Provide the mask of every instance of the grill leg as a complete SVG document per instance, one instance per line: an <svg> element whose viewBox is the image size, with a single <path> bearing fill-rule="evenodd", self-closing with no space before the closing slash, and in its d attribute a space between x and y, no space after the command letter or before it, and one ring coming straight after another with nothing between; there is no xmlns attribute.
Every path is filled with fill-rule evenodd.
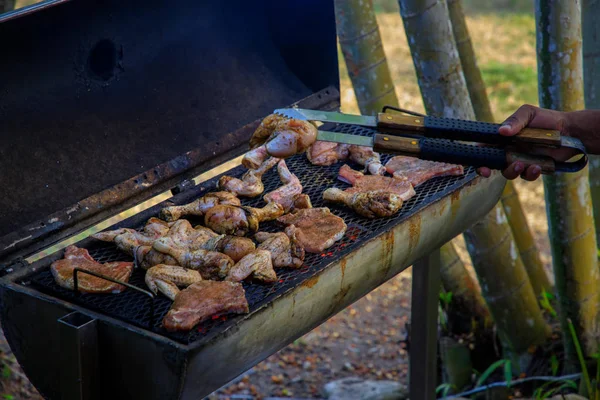
<svg viewBox="0 0 600 400"><path fill-rule="evenodd" d="M96 320L79 312L73 312L58 320L59 324L62 361L63 370L61 372L61 400L96 400L100 399L98 381L98 370L97 335Z"/></svg>
<svg viewBox="0 0 600 400"><path fill-rule="evenodd" d="M424 399L428 400L435 399L437 368L436 364L437 358L437 329L438 305L440 282L440 252L438 248L427 256L417 261L412 267L412 286L411 325L409 359L409 378L410 400L417 400Z"/></svg>

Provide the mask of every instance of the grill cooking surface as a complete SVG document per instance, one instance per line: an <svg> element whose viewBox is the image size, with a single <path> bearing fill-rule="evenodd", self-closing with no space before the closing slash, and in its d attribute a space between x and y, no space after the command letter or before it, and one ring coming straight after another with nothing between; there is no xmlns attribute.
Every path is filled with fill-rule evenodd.
<svg viewBox="0 0 600 400"><path fill-rule="evenodd" d="M417 187L415 196L403 205L400 213L393 218L369 220L344 207L322 201L322 192L329 187L345 188L350 186L336 179L339 169L346 161L327 167L312 166L303 153L286 160L288 167L300 180L303 186L303 192L309 195L314 207L329 207L333 213L343 218L348 226L345 236L322 254L306 254L304 266L298 270L276 268L279 281L273 284L243 283L251 313L326 268L328 264L359 247L362 243L402 222L429 204L453 192L476 176L474 167L465 168L465 175L458 177L444 177L432 179ZM163 335L184 344L208 340L244 316L223 316L201 323L188 333L169 333L161 327L162 320L172 302L159 294L154 301L155 308L153 320L151 324L150 298L129 288L124 293L103 295L79 294L61 288L55 283L50 271L48 267L28 278L28 283L43 292ZM118 261L131 261L130 257L122 253L111 244L100 242L89 247L91 256L99 262ZM276 166L264 175L265 194L281 186ZM349 125L336 125L332 130L346 133L366 135L372 133L370 129ZM146 290L143 270L136 270L130 279L130 283ZM260 223L260 230L273 232L283 230L276 222ZM261 196L254 199L242 199L242 204L261 208L265 204ZM239 177L246 171L240 166L224 174ZM208 190L214 190L218 176L202 184ZM384 164L392 156L382 155ZM358 165L348 162L352 168L361 169ZM199 223L199 219L192 219L192 223Z"/></svg>

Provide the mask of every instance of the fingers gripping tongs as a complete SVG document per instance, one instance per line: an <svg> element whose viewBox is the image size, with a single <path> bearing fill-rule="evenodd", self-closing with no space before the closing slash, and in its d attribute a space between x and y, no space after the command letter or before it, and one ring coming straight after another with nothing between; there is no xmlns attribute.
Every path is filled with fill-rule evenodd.
<svg viewBox="0 0 600 400"><path fill-rule="evenodd" d="M384 107L383 111L374 117L296 108L279 109L274 112L290 118L327 123L358 125L371 129L368 136L362 136L319 129L317 140L350 144L372 147L377 152L410 156L426 160L502 170L514 162L521 161L526 167L530 165L540 165L543 174L552 174L556 172L576 172L587 166L588 158L586 150L580 140L562 135L556 130L526 128L514 136L503 136L498 133L499 124L448 118L434 117L408 112L413 115L386 112L387 108L403 111L392 107ZM561 159L555 159L552 154Z"/></svg>

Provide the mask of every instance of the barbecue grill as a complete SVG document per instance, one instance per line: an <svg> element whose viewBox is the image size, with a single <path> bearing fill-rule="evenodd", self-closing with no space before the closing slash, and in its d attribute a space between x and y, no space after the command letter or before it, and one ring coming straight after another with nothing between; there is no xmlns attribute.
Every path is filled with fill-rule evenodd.
<svg viewBox="0 0 600 400"><path fill-rule="evenodd" d="M165 297L148 295L141 270L136 270L125 293L110 295L81 294L58 287L48 269L70 243L87 248L97 261L131 260L112 245L89 238L94 232L121 227L139 228L166 205L185 204L212 190L222 174L241 176L245 170L239 165L252 132L272 109L294 105L321 110L339 110L340 98L333 2L319 0L242 2L136 0L70 1L44 2L34 10L0 15L0 82L0 131L3 137L0 162L4 191L0 204L1 318L6 338L28 377L44 397L51 399L201 399L315 327L413 264L413 338L411 344L411 398L427 398L435 376L435 330L439 276L435 250L484 216L497 203L505 183L501 178L481 179L468 167L462 177L435 178L416 188L416 194L395 218L367 220L343 207L324 203L321 197L324 188L346 186L335 178L341 163L328 167L313 167L303 154L288 159L289 169L299 177L314 206L327 206L349 226L345 237L323 253L307 255L303 268L277 271L279 279L275 284L244 283L250 314L214 318L185 333L169 333L160 324L171 303ZM264 175L265 193L281 185L275 168ZM369 129L337 124L326 129L368 136ZM275 222L261 224L261 231L282 230ZM263 206L261 198L243 200L244 205Z"/></svg>

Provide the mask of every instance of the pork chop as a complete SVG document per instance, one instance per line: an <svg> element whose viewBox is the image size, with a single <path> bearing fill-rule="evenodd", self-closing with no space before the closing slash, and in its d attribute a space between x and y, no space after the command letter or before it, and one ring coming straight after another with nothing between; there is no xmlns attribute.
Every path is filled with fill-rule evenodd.
<svg viewBox="0 0 600 400"><path fill-rule="evenodd" d="M395 156L386 163L386 168L387 172L398 178L405 178L415 187L432 178L444 176L459 176L464 174L464 170L463 166L439 162L417 159L419 158L404 156Z"/></svg>
<svg viewBox="0 0 600 400"><path fill-rule="evenodd" d="M341 181L351 184L353 186L345 190L346 193L381 192L396 194L401 200L405 202L416 194L412 185L409 180L402 177L390 177L378 175L366 175L361 172L352 169L345 163L340 169L338 177Z"/></svg>
<svg viewBox="0 0 600 400"><path fill-rule="evenodd" d="M91 257L86 249L81 248L71 245L66 248L64 258L56 261L51 264L51 272L57 284L62 287L67 289L74 290L74 280L73 273L75 268L78 268L104 275L111 278L127 283L133 271L133 262L111 262L102 264L97 262ZM78 290L82 292L91 293L119 293L125 290L125 286L100 278L84 273L78 273Z"/></svg>
<svg viewBox="0 0 600 400"><path fill-rule="evenodd" d="M245 293L242 284L236 282L222 281L207 281L209 280L195 283L180 291L176 296L171 308L163 319L163 326L170 331L190 331L195 325L208 319L215 315L222 315L232 313L241 314L249 312L249 306L245 297Z"/></svg>
<svg viewBox="0 0 600 400"><path fill-rule="evenodd" d="M294 226L297 241L308 253L321 253L343 237L346 231L347 227L343 219L331 213L328 207L317 208L301 209L297 210L293 213L284 215L278 218L277 221L287 226Z"/></svg>

